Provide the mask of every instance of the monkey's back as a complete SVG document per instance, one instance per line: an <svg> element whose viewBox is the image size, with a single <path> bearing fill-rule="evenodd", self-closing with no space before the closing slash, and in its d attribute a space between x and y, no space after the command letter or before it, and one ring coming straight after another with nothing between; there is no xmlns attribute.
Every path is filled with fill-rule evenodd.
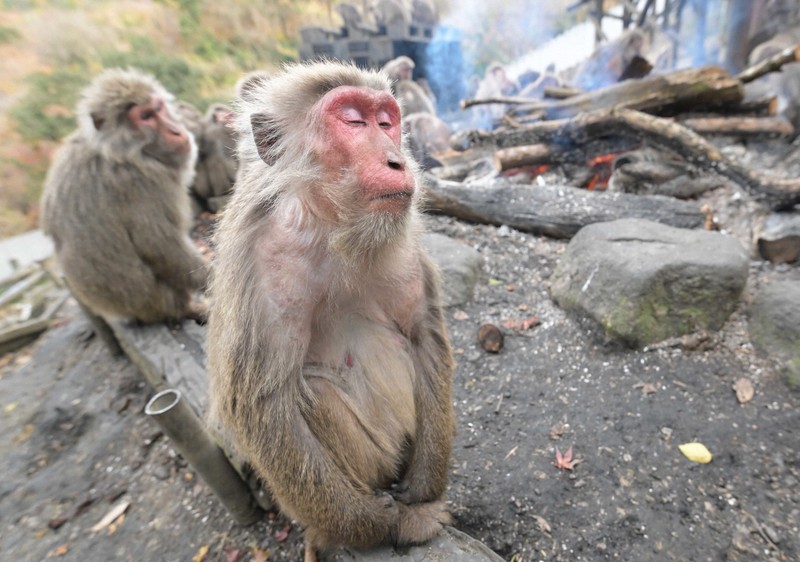
<svg viewBox="0 0 800 562"><path fill-rule="evenodd" d="M56 154L47 176L42 201L42 226L44 231L54 239L57 257L67 280L78 298L97 312L136 317L139 310L152 308L148 295L135 288L157 286L159 281L134 242L159 223L188 232L189 216L183 209L189 206L186 194L166 194L163 190L171 188L170 183L179 184L178 172L147 170L136 164L120 160L110 161L89 145L78 130L68 137ZM166 180L160 183L153 180L159 175ZM151 244L160 243L154 236Z"/></svg>

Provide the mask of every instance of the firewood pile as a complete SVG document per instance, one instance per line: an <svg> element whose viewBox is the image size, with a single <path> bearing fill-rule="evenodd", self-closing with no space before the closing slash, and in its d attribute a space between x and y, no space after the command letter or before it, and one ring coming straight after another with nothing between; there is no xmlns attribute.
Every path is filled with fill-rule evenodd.
<svg viewBox="0 0 800 562"><path fill-rule="evenodd" d="M728 183L744 191L768 211L786 211L800 203L800 178L775 175L753 168L721 151L714 142L721 138L752 141L782 138L787 143L796 136L793 125L777 115L778 102L774 96L751 99L745 95L745 85L789 63L800 62L800 43L734 75L714 66L678 70L667 73L619 82L598 90L583 93L569 88L551 88L554 97L541 100L514 97L462 100L463 109L483 104L504 104L506 112L495 130L464 130L451 137L451 151L435 156L442 166L430 170L428 208L470 220L514 226L529 231L569 237L585 222L609 217L659 215L668 223L703 224L704 216L694 207L680 207L681 202ZM503 196L537 205L537 217L519 220L518 214L530 214L530 209L511 210L496 192L478 178L510 178L524 174L529 186L520 181L504 182ZM563 206L558 197L553 198L540 175L557 168L563 181L558 190L569 195L578 215L564 216L564 209L549 209L548 205ZM643 195L643 201L633 203L619 196L628 193ZM663 197L648 202L646 198L661 195L677 198L666 204ZM623 193L590 193L591 190Z"/></svg>

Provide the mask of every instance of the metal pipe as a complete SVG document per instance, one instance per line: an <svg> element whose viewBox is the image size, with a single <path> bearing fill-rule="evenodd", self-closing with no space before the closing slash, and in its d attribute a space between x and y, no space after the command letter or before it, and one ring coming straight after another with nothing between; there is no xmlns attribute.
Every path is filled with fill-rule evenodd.
<svg viewBox="0 0 800 562"><path fill-rule="evenodd" d="M205 430L203 425L177 389L166 389L153 396L145 406L145 413L154 418L179 452L193 467L229 510L237 522L243 525L248 525L257 521L263 514L249 488L232 466L222 450Z"/></svg>

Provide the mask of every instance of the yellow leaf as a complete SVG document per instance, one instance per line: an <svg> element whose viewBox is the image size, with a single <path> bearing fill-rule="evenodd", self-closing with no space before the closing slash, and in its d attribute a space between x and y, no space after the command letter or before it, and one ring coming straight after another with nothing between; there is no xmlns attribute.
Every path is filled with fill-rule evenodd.
<svg viewBox="0 0 800 562"><path fill-rule="evenodd" d="M705 464L710 463L713 457L704 444L694 442L696 443L688 443L680 445L679 446L680 451L689 459L698 463Z"/></svg>
<svg viewBox="0 0 800 562"><path fill-rule="evenodd" d="M198 552L192 559L193 562L203 562L209 550L209 546L207 545L203 545L198 551Z"/></svg>
<svg viewBox="0 0 800 562"><path fill-rule="evenodd" d="M6 413L10 413L14 411L14 410L17 406L17 404L16 402L6 405L4 409L4 410Z"/></svg>

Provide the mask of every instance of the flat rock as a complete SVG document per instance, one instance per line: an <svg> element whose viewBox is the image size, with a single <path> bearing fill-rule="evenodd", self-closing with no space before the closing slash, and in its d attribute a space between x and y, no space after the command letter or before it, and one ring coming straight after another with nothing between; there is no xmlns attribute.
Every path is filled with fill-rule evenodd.
<svg viewBox="0 0 800 562"><path fill-rule="evenodd" d="M800 280L781 280L774 281L759 288L748 310L748 323L751 341L757 350L780 363L789 383L794 386L800 385Z"/></svg>
<svg viewBox="0 0 800 562"><path fill-rule="evenodd" d="M675 228L638 218L587 225L571 240L552 277L551 295L562 308L595 320L610 338L638 347L701 330L710 331L718 330L736 307L746 283L749 261L746 251L736 239L722 233Z"/></svg>

